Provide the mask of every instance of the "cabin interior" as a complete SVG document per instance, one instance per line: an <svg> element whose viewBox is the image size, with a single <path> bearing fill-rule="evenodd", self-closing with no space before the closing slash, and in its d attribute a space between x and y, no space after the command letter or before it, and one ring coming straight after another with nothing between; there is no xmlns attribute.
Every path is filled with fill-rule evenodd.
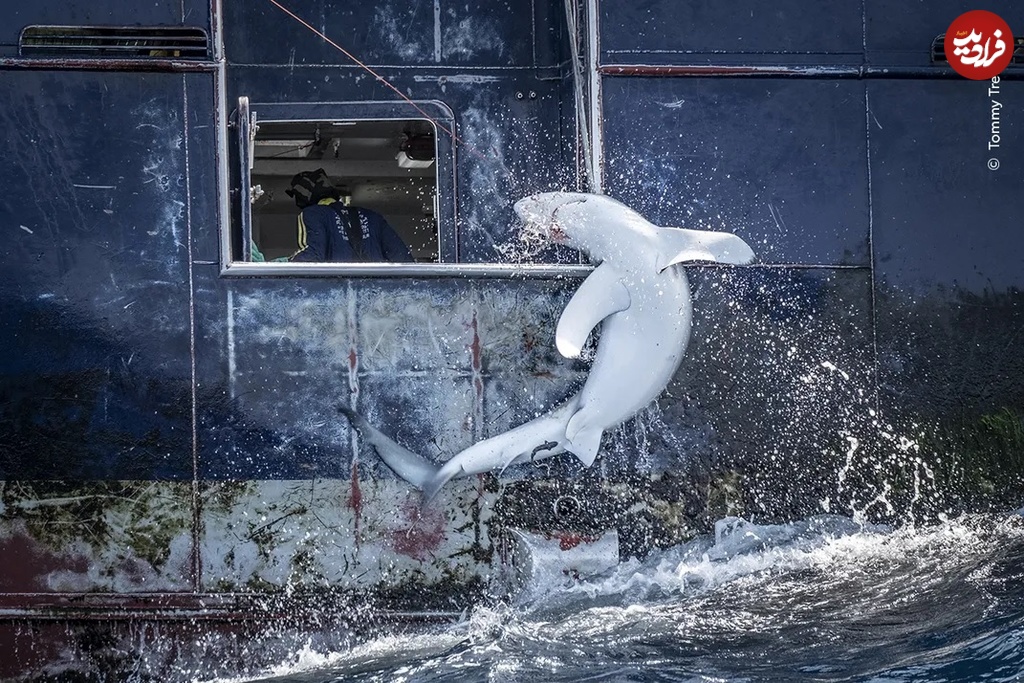
<svg viewBox="0 0 1024 683"><path fill-rule="evenodd" d="M351 121L260 121L255 135L251 175L254 192L252 207L252 237L267 260L285 259L296 251L296 222L299 210L287 192L294 174L322 168L339 191L345 204L374 210L384 216L410 249L418 262L435 262L439 259L436 211L437 193L436 135L433 123L427 120Z"/></svg>

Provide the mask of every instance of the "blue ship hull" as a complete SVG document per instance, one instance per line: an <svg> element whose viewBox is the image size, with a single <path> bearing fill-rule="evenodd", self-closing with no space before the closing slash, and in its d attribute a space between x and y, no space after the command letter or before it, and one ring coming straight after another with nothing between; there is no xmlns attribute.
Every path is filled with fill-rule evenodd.
<svg viewBox="0 0 1024 683"><path fill-rule="evenodd" d="M0 9L0 115L5 139L0 252L0 557L0 678L89 655L92 619L123 635L126 624L158 624L187 640L201 623L220 633L313 612L344 622L356 605L388 618L440 618L471 605L508 559L509 530L522 528L576 545L615 532L623 558L683 542L728 513L769 520L860 510L881 521L1019 502L1024 401L1024 268L1021 65L1010 65L997 83L960 78L930 50L965 3L739 3L601 0L577 6L583 82L574 77L572 40L563 3L317 3L289 8L364 63L360 65L271 3L183 1L136 6L117 2L55 3ZM553 326L586 269L572 253L541 253L534 269L517 269L494 248L515 238L514 200L550 189L601 189L660 225L730 230L752 245L761 262L746 269L694 267L694 337L678 375L658 404L609 436L593 470L566 460L453 482L430 509L349 430L336 405L347 402L407 447L441 461L478 440L522 423L572 394L586 376L587 363L563 360L554 349ZM239 267L240 156L238 98L272 109L361 106L411 110L384 82L452 117L440 201L442 265L424 264L400 277ZM178 49L32 51L26 26L192 27L209 41L194 55ZM989 8L1024 32L1022 10L1007 0Z"/></svg>

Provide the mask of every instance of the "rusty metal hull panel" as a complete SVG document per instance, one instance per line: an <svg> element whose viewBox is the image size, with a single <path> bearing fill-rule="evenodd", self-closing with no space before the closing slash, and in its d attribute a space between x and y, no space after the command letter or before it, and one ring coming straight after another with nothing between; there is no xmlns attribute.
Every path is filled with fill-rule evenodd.
<svg viewBox="0 0 1024 683"><path fill-rule="evenodd" d="M441 588L470 590L488 579L494 548L487 530L498 488L474 477L455 485L433 506L421 508L419 496L395 478L354 478L346 480L212 482L204 488L202 522L203 591L208 592L351 591L367 600L414 596L417 591L437 592ZM449 609L462 609L465 597L453 592Z"/></svg>
<svg viewBox="0 0 1024 683"><path fill-rule="evenodd" d="M121 594L190 591L194 587L193 560L194 501L191 483L151 481L112 481L80 482L10 481L0 482L0 551L8 560L0 577L0 593L58 593L62 594L109 593Z"/></svg>

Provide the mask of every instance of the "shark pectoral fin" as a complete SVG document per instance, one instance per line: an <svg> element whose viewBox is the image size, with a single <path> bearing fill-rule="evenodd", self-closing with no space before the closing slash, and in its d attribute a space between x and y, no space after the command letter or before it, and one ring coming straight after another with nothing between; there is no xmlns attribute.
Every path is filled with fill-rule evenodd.
<svg viewBox="0 0 1024 683"><path fill-rule="evenodd" d="M582 283L566 306L559 320L556 330L556 348L566 359L579 357L583 347L592 330L603 320L610 315L628 309L632 301L628 291L621 281L619 273L610 264L604 263L596 268Z"/></svg>
<svg viewBox="0 0 1024 683"><path fill-rule="evenodd" d="M754 260L754 252L742 239L731 233L675 228L659 228L657 232L657 240L659 244L659 251L657 266L659 272L676 263L696 261L706 261L739 265L748 264Z"/></svg>

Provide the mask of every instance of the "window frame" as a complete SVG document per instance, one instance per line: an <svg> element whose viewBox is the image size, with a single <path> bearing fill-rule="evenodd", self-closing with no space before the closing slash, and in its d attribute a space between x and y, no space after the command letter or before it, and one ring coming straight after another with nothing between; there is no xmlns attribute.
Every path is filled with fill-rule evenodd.
<svg viewBox="0 0 1024 683"><path fill-rule="evenodd" d="M456 220L455 150L450 138L440 128L453 129L455 116L445 104L433 101L416 102L414 106L407 103L380 102L251 103L242 95L232 116L233 168L229 175L231 205L227 221L222 221L220 240L222 275L292 275L297 274L408 275L410 270L457 264L458 230ZM252 234L252 214L250 193L254 143L257 128L261 123L318 122L330 121L347 122L405 120L430 120L436 130L436 222L438 233L438 262L412 264L327 262L321 263L251 262L251 248L244 236ZM234 244L240 231L242 259L233 260Z"/></svg>
<svg viewBox="0 0 1024 683"><path fill-rule="evenodd" d="M457 166L456 149L451 137L440 126L455 132L455 115L447 105L439 101L396 102L392 101L275 102L249 102L247 97L241 96L230 116L225 117L228 123L222 150L224 161L222 165L224 199L219 229L220 275L230 277L383 277L406 278L441 277L525 277L553 278L586 276L594 267L587 264L504 263L459 263L459 244ZM410 119L432 120L436 130L437 197L436 206L440 262L434 263L381 263L325 262L321 263L236 261L232 259L233 242L238 232L251 235L251 162L254 144L252 125L264 122L409 120ZM251 259L250 246L242 241L242 251L244 259Z"/></svg>

